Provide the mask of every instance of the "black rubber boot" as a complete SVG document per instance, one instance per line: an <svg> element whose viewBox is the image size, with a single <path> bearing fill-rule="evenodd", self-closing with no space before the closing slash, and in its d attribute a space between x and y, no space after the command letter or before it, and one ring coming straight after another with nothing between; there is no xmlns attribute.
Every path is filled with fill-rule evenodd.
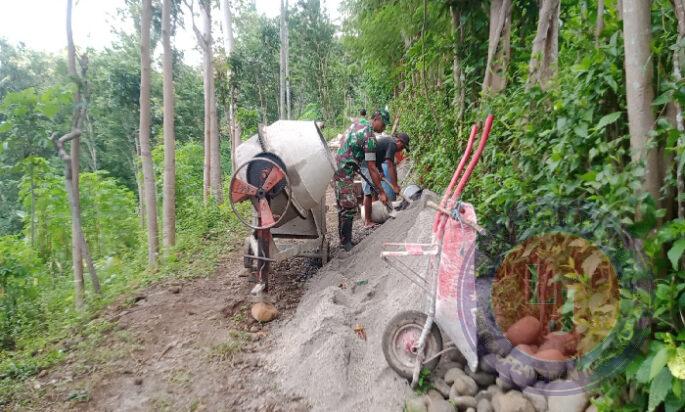
<svg viewBox="0 0 685 412"><path fill-rule="evenodd" d="M343 230L342 232L343 222L344 220L340 211L338 213L338 234L341 246L343 243Z"/></svg>
<svg viewBox="0 0 685 412"><path fill-rule="evenodd" d="M343 217L341 219L342 223L340 231L341 233L341 245L346 251L350 251L353 247L352 242L352 233L353 219Z"/></svg>

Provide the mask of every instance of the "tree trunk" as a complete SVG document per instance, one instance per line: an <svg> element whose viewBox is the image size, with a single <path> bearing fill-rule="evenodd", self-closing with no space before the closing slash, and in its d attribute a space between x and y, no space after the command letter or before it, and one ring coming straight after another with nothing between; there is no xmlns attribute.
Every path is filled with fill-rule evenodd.
<svg viewBox="0 0 685 412"><path fill-rule="evenodd" d="M676 156L676 206L678 218L685 219L685 170L683 170L682 161ZM683 38L685 38L685 0L673 0L673 4L678 24L678 31L677 44L681 44ZM682 108L678 102L674 100L675 118L676 128L679 132L678 147L685 147L685 125L683 121L683 115ZM679 84L682 80L683 52L679 47L674 51L673 62L673 68L674 80ZM681 154L680 157L685 156L685 154Z"/></svg>
<svg viewBox="0 0 685 412"><path fill-rule="evenodd" d="M227 116L227 120L231 139L231 153L232 171L237 170L237 160L236 151L241 142L236 123L236 116L235 109L236 105L235 92L231 82L230 58L234 47L234 41L231 6L230 0L223 0L221 3L223 9L224 41L224 45L227 59L229 62L227 74L227 78L229 94L229 104Z"/></svg>
<svg viewBox="0 0 685 412"><path fill-rule="evenodd" d="M461 28L461 15L455 3L451 3L450 8L452 22L452 26L454 41L452 72L454 87L454 94L453 103L455 110L456 119L459 120L462 118L464 110L465 95L465 91L463 79L463 73L459 53L459 46L462 44L463 40Z"/></svg>
<svg viewBox="0 0 685 412"><path fill-rule="evenodd" d="M497 93L504 89L506 85L506 75L511 53L511 20L512 4L511 0L492 0L490 10L490 26L489 35L488 52L485 75L483 83L483 91Z"/></svg>
<svg viewBox="0 0 685 412"><path fill-rule="evenodd" d="M210 136L210 107L211 105L209 97L209 78L211 75L207 68L208 65L207 60L208 56L206 52L203 52L203 72L204 112L204 118L203 163L203 200L205 205L207 205L210 197L210 189L211 185L210 181L211 171L211 159Z"/></svg>
<svg viewBox="0 0 685 412"><path fill-rule="evenodd" d="M597 45L599 45L601 35L604 29L604 18L605 0L598 0L597 11L595 30L595 40Z"/></svg>
<svg viewBox="0 0 685 412"><path fill-rule="evenodd" d="M539 17L536 36L533 42L532 52L529 67L528 86L538 85L543 89L547 87L551 79L555 73L558 55L559 13L560 15L560 0L542 0Z"/></svg>
<svg viewBox="0 0 685 412"><path fill-rule="evenodd" d="M285 0L285 52L285 67L286 89L286 118L291 120L291 96L289 70L289 44L288 11L288 0Z"/></svg>
<svg viewBox="0 0 685 412"><path fill-rule="evenodd" d="M34 160L32 157L30 168L31 181L31 185L30 189L31 195L30 220L31 218L30 235L30 239L31 247L35 249L36 241L36 229L35 206L36 201L35 186L35 176Z"/></svg>
<svg viewBox="0 0 685 412"><path fill-rule="evenodd" d="M94 291L99 294L101 290L99 279L96 273L96 269L94 263L84 236L82 228L79 233L80 240L84 258L85 258L86 264L91 277L91 283L92 281ZM78 213L80 214L80 207Z"/></svg>
<svg viewBox="0 0 685 412"><path fill-rule="evenodd" d="M164 153L163 200L163 244L166 249L175 246L175 187L176 183L175 170L175 141L174 118L174 91L172 61L172 51L170 42L171 22L171 0L163 0L162 17L163 70L163 119Z"/></svg>
<svg viewBox="0 0 685 412"><path fill-rule="evenodd" d="M285 4L284 0L280 0L281 11L280 9L280 53L279 76L279 119L285 119L287 115L286 104L286 38L286 31Z"/></svg>
<svg viewBox="0 0 685 412"><path fill-rule="evenodd" d="M231 57L230 56L234 48L234 40L232 20L231 4L230 0L222 0L221 4L222 6L222 13L224 28L224 44L226 51L227 57Z"/></svg>
<svg viewBox="0 0 685 412"><path fill-rule="evenodd" d="M651 32L651 19L650 12L651 0L633 0L623 2L625 65L628 113L631 153L632 160L637 162L642 161L645 166L645 176L643 182L643 190L651 194L658 205L660 183L658 177L658 150L648 149L649 133L655 122L655 117L651 107L654 95L652 87L653 68L650 54Z"/></svg>
<svg viewBox="0 0 685 412"><path fill-rule="evenodd" d="M221 167L220 160L220 142L218 132L218 125L217 106L215 92L214 70L213 63L213 40L211 30L211 1L201 2L201 8L203 13L204 29L204 48L205 78L207 83L206 96L209 111L205 118L209 123L208 128L209 146L209 169L210 191L214 201L220 204L223 202Z"/></svg>
<svg viewBox="0 0 685 412"><path fill-rule="evenodd" d="M153 269L157 268L158 238L156 196L155 178L151 154L150 134L151 130L151 110L150 106L151 84L150 34L151 18L151 0L142 0L141 31L141 72L139 137L141 149L141 162L142 162L145 204L147 216L148 262L149 268Z"/></svg>
<svg viewBox="0 0 685 412"><path fill-rule="evenodd" d="M144 228L146 227L146 217L144 198L144 190L142 178L142 174L138 164L140 157L140 147L139 142L137 137L133 137L134 145L134 151L132 152L131 163L131 167L134 173L137 188L138 198L138 203L140 223L141 227Z"/></svg>
<svg viewBox="0 0 685 412"><path fill-rule="evenodd" d="M71 156L68 157L70 162L68 166L69 170L69 175L68 184L71 185L71 191L74 195L72 200L70 196L70 204L72 211L72 261L74 274L75 288L75 304L77 308L82 308L84 301L84 286L81 243L78 236L80 225L80 212L77 220L73 216L80 207L78 180L79 172L78 158L79 150L78 137L75 136L71 144ZM78 83L76 67L75 47L73 42L72 21L72 11L73 5L72 0L67 0L67 39L68 61L68 72L73 81ZM73 124L78 120L77 114L80 113L80 93L77 91L74 98L75 104L72 125L72 129L77 125ZM75 175L76 179L70 178Z"/></svg>
<svg viewBox="0 0 685 412"><path fill-rule="evenodd" d="M616 14L618 21L622 21L623 19L623 0L617 0L616 10L617 12Z"/></svg>

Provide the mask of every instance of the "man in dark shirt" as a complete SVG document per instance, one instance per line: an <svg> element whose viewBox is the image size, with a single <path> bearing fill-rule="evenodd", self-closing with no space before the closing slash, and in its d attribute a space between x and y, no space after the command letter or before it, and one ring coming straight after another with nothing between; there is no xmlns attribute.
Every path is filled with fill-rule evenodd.
<svg viewBox="0 0 685 412"><path fill-rule="evenodd" d="M400 188L397 182L397 173L395 161L395 155L405 149L409 152L409 136L405 133L400 133L395 136L387 136L377 137L376 148L376 163L383 166L378 170L390 183L383 182L384 190L390 200L395 200L394 193L400 193ZM365 181L363 185L364 196L365 227L371 227L375 224L371 219L372 201L373 201L371 188ZM369 178L369 174L365 164L361 168L364 174Z"/></svg>

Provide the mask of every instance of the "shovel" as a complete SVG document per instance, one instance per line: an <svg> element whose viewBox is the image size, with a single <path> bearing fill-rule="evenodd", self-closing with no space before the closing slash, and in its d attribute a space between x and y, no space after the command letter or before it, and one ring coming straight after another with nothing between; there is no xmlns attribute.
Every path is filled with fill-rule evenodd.
<svg viewBox="0 0 685 412"><path fill-rule="evenodd" d="M379 190L375 186L361 171L358 165L355 162L355 170L369 186L374 194L380 194ZM397 210L390 205L385 205L389 216L393 218L397 217ZM400 193L396 193L402 200L402 204L407 201ZM392 188L392 184L384 177L382 177L382 180L389 184Z"/></svg>

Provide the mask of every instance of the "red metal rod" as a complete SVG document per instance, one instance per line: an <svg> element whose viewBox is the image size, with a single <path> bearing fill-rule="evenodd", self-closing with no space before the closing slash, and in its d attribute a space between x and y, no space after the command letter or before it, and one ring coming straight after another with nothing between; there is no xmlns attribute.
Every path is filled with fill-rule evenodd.
<svg viewBox="0 0 685 412"><path fill-rule="evenodd" d="M465 151L454 173L449 185L446 190L441 201L440 206L442 208L444 208L447 201L465 165L467 160L470 155L475 139L478 129L477 123L474 123L472 127ZM437 230L438 223L442 217L440 213L438 213L434 222L433 231Z"/></svg>
<svg viewBox="0 0 685 412"><path fill-rule="evenodd" d="M454 207L454 204L461 194L471 175L476 166L483 151L491 130L494 118L494 117L491 113L486 119L485 123L479 143L479 145L460 181L449 202L449 208Z"/></svg>

